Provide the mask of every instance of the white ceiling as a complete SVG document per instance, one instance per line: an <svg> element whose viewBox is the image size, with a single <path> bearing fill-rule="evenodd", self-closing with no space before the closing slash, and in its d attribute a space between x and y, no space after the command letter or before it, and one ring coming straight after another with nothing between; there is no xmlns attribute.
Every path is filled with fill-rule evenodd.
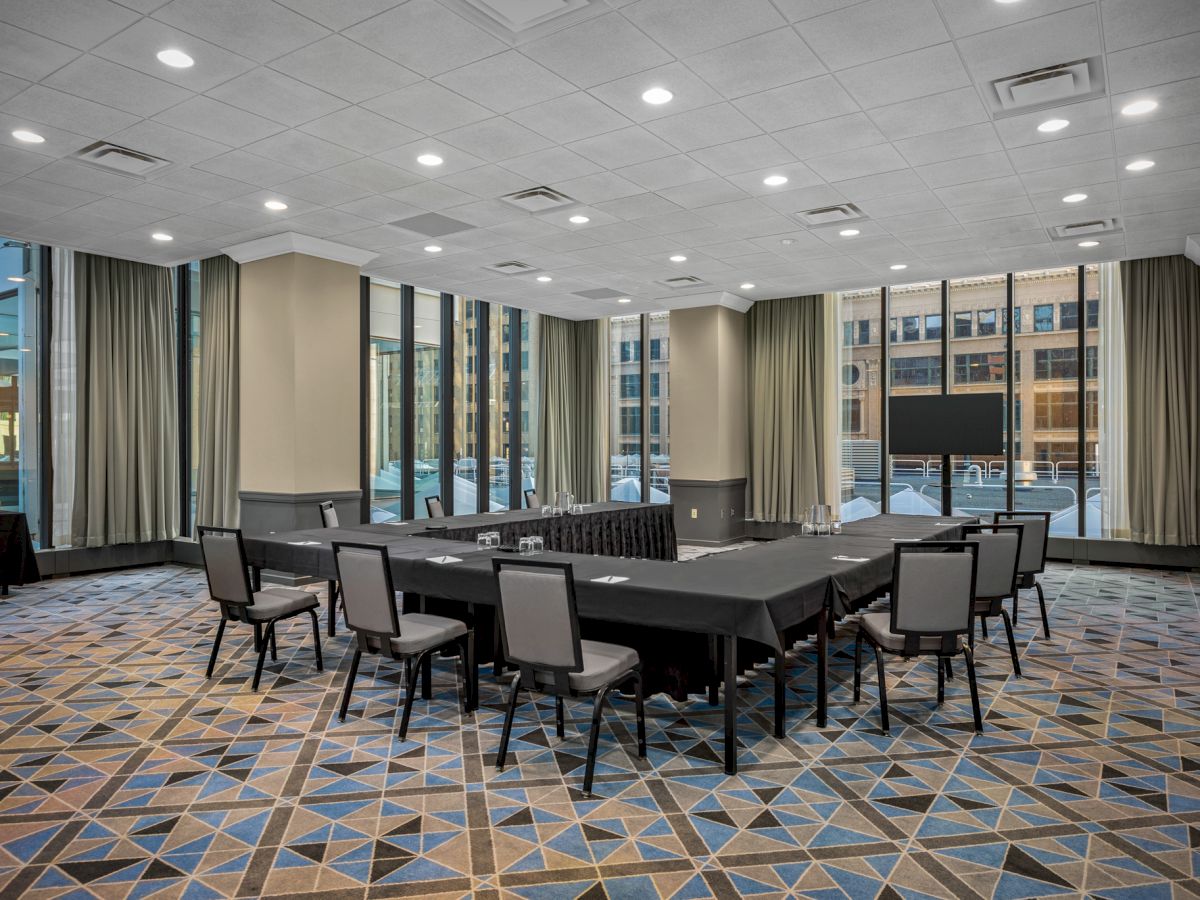
<svg viewBox="0 0 1200 900"><path fill-rule="evenodd" d="M289 231L379 252L366 273L576 318L697 303L657 284L670 276L695 275L710 285L700 290L757 298L1128 257L1181 253L1188 234L1200 231L1200 0L602 0L508 42L478 26L461 0L4 0L0 5L0 234L158 263L208 256L236 243ZM1105 95L1050 110L998 119L987 100L991 79L1090 56L1102 60ZM172 161L147 181L102 172L71 160L79 149L101 138ZM854 239L800 225L794 212L849 200L869 216ZM1049 239L1049 226L1117 215L1125 229L1092 251ZM576 199L579 209L529 216L496 200L502 194L546 184ZM427 254L427 240L385 223L435 211L476 227L437 239L443 253ZM494 274L483 267L520 259L554 279ZM154 55L166 47L180 47L196 59L191 69L168 69ZM1122 105L1145 96L1159 101L1159 109L1136 120L1119 114ZM626 307L572 295L603 287L634 298ZM675 100L655 108L640 100L649 86L667 86ZM1070 128L1045 136L1035 125L1055 115L1071 120ZM45 144L23 144L9 135L20 127L41 133ZM1144 156L1157 164L1147 172L1127 173L1124 163ZM414 162L425 151L445 157L438 170ZM290 204L282 214L262 208L271 197ZM782 188L762 185L769 173L790 178ZM1083 204L1063 204L1063 194L1087 192ZM153 230L172 233L170 245L150 240ZM592 221L579 227L566 218L580 211Z"/></svg>

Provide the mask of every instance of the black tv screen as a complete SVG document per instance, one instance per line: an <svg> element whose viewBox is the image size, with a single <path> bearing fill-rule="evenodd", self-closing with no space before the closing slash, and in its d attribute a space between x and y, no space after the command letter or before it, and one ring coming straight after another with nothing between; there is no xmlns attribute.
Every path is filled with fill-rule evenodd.
<svg viewBox="0 0 1200 900"><path fill-rule="evenodd" d="M915 454L920 455L1003 455L1004 395L999 393L984 394L905 396L892 397L889 401L889 452L893 455Z"/></svg>

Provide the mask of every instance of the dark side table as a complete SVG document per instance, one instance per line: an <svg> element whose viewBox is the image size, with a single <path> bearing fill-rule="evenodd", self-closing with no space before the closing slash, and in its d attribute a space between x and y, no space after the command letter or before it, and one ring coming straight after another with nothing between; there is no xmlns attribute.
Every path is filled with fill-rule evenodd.
<svg viewBox="0 0 1200 900"><path fill-rule="evenodd" d="M0 512L0 594L8 595L10 585L23 585L35 583L41 580L26 515L18 512Z"/></svg>

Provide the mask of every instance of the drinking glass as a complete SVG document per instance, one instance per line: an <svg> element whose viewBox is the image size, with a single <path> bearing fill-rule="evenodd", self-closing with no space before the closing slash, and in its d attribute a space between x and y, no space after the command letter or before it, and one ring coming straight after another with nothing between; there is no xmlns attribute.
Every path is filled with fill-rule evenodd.
<svg viewBox="0 0 1200 900"><path fill-rule="evenodd" d="M535 554L542 553L544 549L544 539L540 536L533 536L528 539L530 542L530 550L531 554Z"/></svg>
<svg viewBox="0 0 1200 900"><path fill-rule="evenodd" d="M542 517L548 517L552 516L554 511L554 507L550 505L543 505L541 508L541 513Z"/></svg>
<svg viewBox="0 0 1200 900"><path fill-rule="evenodd" d="M482 550L490 549L490 539L487 533L479 533L477 536L477 547Z"/></svg>
<svg viewBox="0 0 1200 900"><path fill-rule="evenodd" d="M532 552L532 540L528 537L520 537L518 547L520 555L530 555Z"/></svg>

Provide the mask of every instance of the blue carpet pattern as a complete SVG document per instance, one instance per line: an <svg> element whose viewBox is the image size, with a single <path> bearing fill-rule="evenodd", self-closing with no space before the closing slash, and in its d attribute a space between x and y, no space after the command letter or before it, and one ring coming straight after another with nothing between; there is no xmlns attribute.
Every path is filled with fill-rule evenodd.
<svg viewBox="0 0 1200 900"><path fill-rule="evenodd" d="M987 729L974 736L961 665L938 709L932 663L887 658L893 734L879 732L874 668L864 668L864 702L853 706L849 686L853 625L843 622L833 645L830 725L819 731L812 720L811 647L799 643L790 654L788 737L771 738L771 670L749 671L741 686L742 770L728 778L719 766L721 712L699 697L680 705L658 695L648 702L649 758L637 760L631 704L618 699L602 734L594 798L580 794L589 706L570 706L566 741L554 738L552 702L520 709L508 768L499 774L493 766L502 719L499 687L485 677L480 711L463 723L453 659L435 665L433 700L416 702L408 741L396 739L401 667L364 658L350 717L339 724L335 711L352 652L346 635L324 640L326 672L315 672L307 616L279 629L279 662L268 663L260 693L249 691L254 659L249 631L231 627L213 680L203 678L216 620L200 570L166 566L51 580L0 602L0 896L38 898L401 897L610 898L803 897L822 898L1019 897L1200 898L1200 575L1053 564L1043 579L1051 607L1052 640L1042 640L1033 595L1024 598L1018 632L1025 678L1013 679L1001 628L979 643L980 685Z"/></svg>

